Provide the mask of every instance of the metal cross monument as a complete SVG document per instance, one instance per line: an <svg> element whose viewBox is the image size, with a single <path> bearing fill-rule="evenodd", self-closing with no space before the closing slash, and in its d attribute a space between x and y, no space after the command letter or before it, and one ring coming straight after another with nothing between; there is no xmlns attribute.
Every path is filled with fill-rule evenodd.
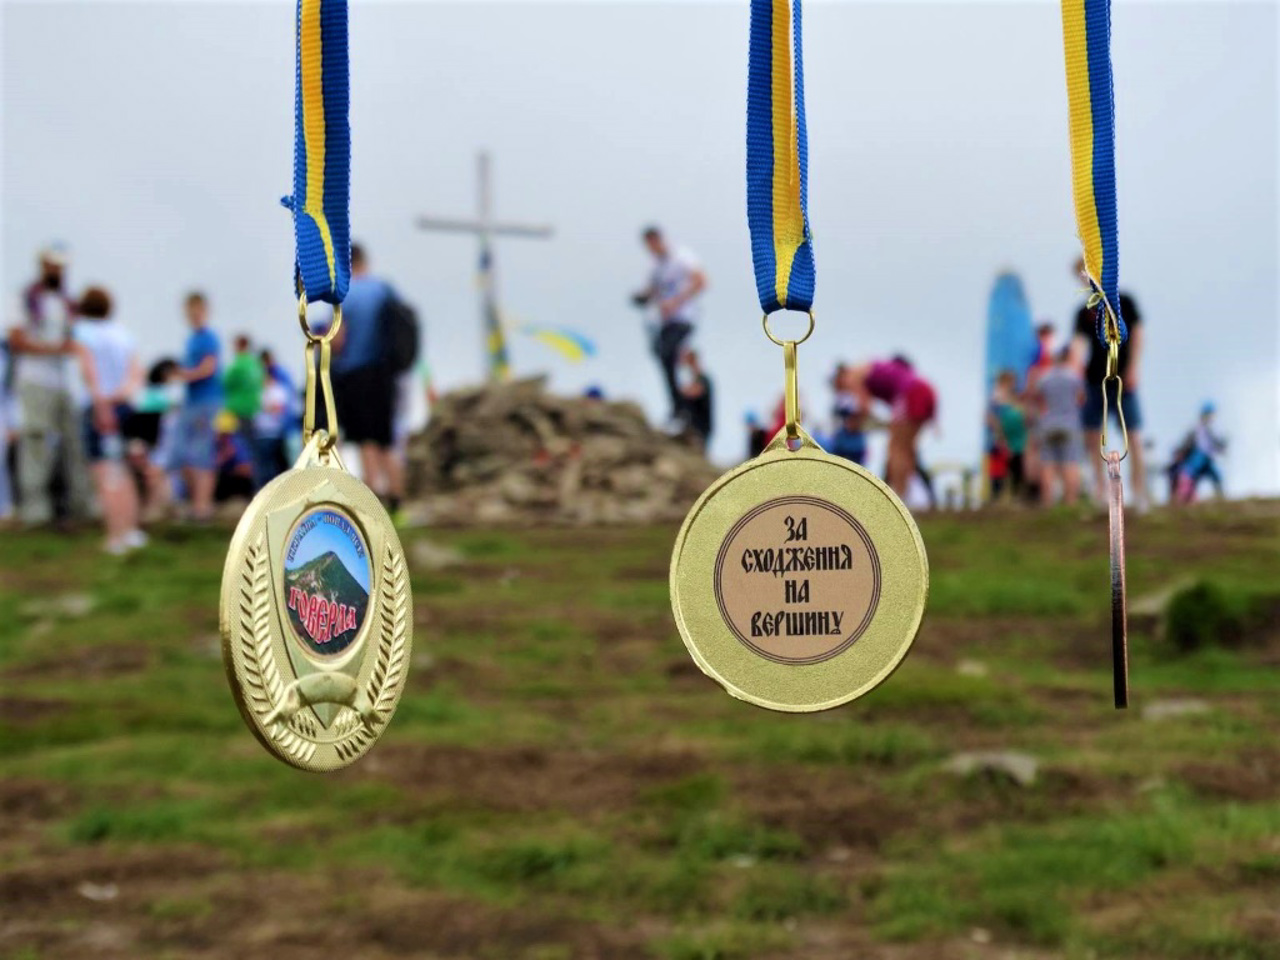
<svg viewBox="0 0 1280 960"><path fill-rule="evenodd" d="M509 360L498 304L492 242L494 237L505 236L539 239L552 237L553 227L546 225L533 225L493 221L491 213L490 157L486 151L477 156L478 174L478 217L473 220L452 219L424 216L417 218L416 225L422 230L472 234L480 240L480 263L479 282L481 298L481 314L485 329L488 376L491 381L505 380L509 372Z"/></svg>

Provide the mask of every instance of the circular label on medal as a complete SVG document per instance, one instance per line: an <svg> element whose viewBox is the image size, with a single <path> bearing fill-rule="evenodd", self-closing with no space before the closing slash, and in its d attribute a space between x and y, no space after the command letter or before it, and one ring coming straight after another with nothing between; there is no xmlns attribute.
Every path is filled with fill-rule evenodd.
<svg viewBox="0 0 1280 960"><path fill-rule="evenodd" d="M855 463L829 455L802 432L802 448L791 452L776 439L763 454L721 477L695 504L680 531L672 557L671 594L676 623L691 654L702 670L739 698L776 711L805 712L830 709L864 694L885 680L907 655L922 619L929 586L925 548L909 511L884 483Z"/></svg>
<svg viewBox="0 0 1280 960"><path fill-rule="evenodd" d="M300 769L321 772L344 768L368 751L391 719L406 681L412 642L412 602L404 553L386 511L372 492L342 468L301 463L266 486L249 506L238 525L224 569L220 622L226 671L239 710L256 737L277 757Z"/></svg>
<svg viewBox="0 0 1280 960"><path fill-rule="evenodd" d="M768 501L746 514L726 535L716 561L714 589L722 617L741 642L761 657L780 663L799 664L819 663L843 652L864 633L877 607L882 573L874 545L863 526L845 510L814 497L792 496Z"/></svg>

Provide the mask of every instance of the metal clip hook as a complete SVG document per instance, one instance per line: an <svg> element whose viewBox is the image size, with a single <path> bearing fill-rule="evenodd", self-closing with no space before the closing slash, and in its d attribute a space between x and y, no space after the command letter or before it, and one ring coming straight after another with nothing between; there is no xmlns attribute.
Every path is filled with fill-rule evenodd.
<svg viewBox="0 0 1280 960"><path fill-rule="evenodd" d="M789 449L796 449L801 442L797 363L797 347L812 335L815 324L813 311L808 311L808 326L805 333L798 339L780 339L773 334L769 324L769 314L763 316L763 325L767 338L784 349L785 382L784 395L786 441Z"/></svg>
<svg viewBox="0 0 1280 960"><path fill-rule="evenodd" d="M1121 430L1123 441L1118 460L1124 460L1129 455L1129 441L1123 406L1123 380L1119 373L1119 338L1108 340L1108 355L1107 372L1101 385L1102 397L1102 420L1100 438L1100 456L1105 461L1110 461L1107 439L1109 416L1108 384L1114 381L1116 385L1116 411Z"/></svg>
<svg viewBox="0 0 1280 960"><path fill-rule="evenodd" d="M327 430L319 432L320 440L320 452L325 455L338 443L338 423L330 375L331 355L331 343L342 326L342 310L340 305L334 305L332 323L325 333L318 336L311 330L306 316L307 300L304 292L299 298L298 306L299 322L307 339L305 350L306 368L306 380L303 440L307 444L317 432L315 427L317 372L325 406Z"/></svg>

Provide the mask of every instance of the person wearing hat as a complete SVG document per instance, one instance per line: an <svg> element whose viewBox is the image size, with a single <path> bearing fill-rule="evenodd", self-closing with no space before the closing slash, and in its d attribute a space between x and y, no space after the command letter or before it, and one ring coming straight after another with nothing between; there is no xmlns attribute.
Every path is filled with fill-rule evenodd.
<svg viewBox="0 0 1280 960"><path fill-rule="evenodd" d="M1178 502L1188 504L1194 501L1197 489L1202 479L1209 479L1218 498L1223 497L1223 483L1215 458L1226 449L1226 440L1213 433L1213 420L1217 409L1212 402L1206 402L1201 408L1199 421L1193 432L1193 440L1188 453L1181 466L1176 492Z"/></svg>
<svg viewBox="0 0 1280 960"><path fill-rule="evenodd" d="M91 514L92 499L85 456L77 392L80 382L73 333L76 305L64 289L67 258L63 248L53 245L39 253L39 276L22 294L22 323L11 331L8 341L14 364L13 379L20 410L21 428L18 445L19 516L25 525L34 526L51 522L55 517L53 486L60 458L68 515L81 520Z"/></svg>
<svg viewBox="0 0 1280 960"><path fill-rule="evenodd" d="M255 492L254 480L255 472L253 452L242 429L239 418L228 410L222 410L215 415L213 423L215 432L216 481L213 500L220 503L236 499L250 500Z"/></svg>

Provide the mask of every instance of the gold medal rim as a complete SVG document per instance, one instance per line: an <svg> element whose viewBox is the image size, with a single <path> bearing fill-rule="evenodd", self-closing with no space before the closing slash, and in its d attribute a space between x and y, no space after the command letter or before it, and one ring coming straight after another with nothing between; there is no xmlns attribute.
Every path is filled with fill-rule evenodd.
<svg viewBox="0 0 1280 960"><path fill-rule="evenodd" d="M819 712L839 707L870 692L890 677L907 657L922 624L929 591L929 568L925 545L912 515L895 493L878 477L849 460L828 454L801 430L802 448L788 451L776 438L763 453L720 476L698 499L684 519L673 546L669 577L669 590L675 623L686 648L701 670L734 697L763 708L788 713ZM894 509L914 547L914 557L893 561L918 563L920 586L894 655L869 679L839 694L804 702L770 693L765 687L772 685L772 677L785 678L789 686L793 678L784 672L800 670L835 670L847 660L861 655L857 642L827 660L809 664L783 663L759 656L758 673L771 679L749 690L725 677L713 664L723 643L750 650L721 618L712 636L695 636L686 619L686 608L707 603L717 606L712 581L704 586L682 583L684 558L691 531L708 506L748 473L799 460L814 462L856 477L859 483L846 485L841 474L832 474L833 480L802 489L778 489L777 496L811 496L840 508L861 521L858 508L865 505L868 497L883 497ZM723 530L700 531L699 536L715 540L714 557L736 520L768 500L744 502L731 515ZM873 531L869 530L883 566L889 564Z"/></svg>
<svg viewBox="0 0 1280 960"><path fill-rule="evenodd" d="M271 755L295 768L309 772L333 772L356 762L376 743L390 723L406 685L413 640L412 597L405 554L392 521L376 495L346 470L328 466L299 464L271 481L255 496L238 521L224 564L221 586L220 631L224 667L234 701L249 730ZM380 672L385 685L377 703L376 729L356 728L340 753L334 741L311 740L288 725L273 736L247 695L244 656L238 649L243 629L241 587L255 531L265 539L267 515L297 505L300 515L326 505L338 508L357 528L365 543L370 565L370 603L357 640L331 661L316 660L321 671L346 661L351 650L360 655L359 682L363 687L379 665L392 667ZM274 593L271 605L271 647L293 643L286 624L283 634L275 625L284 618ZM285 490L301 475L310 479L310 491ZM394 593L393 609L384 610L383 592L389 589ZM328 484L333 493L307 502ZM390 646L390 664L375 663ZM268 572L273 579L279 572L272 566ZM291 666L280 672L293 674Z"/></svg>

